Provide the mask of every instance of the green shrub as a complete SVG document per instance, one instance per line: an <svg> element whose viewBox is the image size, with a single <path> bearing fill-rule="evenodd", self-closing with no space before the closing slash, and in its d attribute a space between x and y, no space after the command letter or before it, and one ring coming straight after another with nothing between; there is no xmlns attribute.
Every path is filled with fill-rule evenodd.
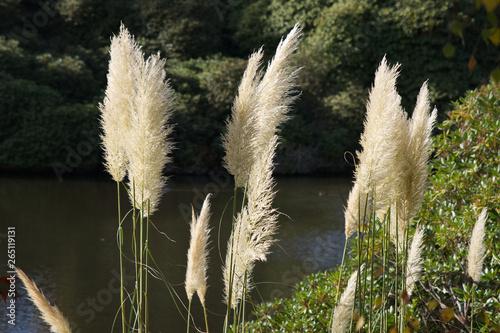
<svg viewBox="0 0 500 333"><path fill-rule="evenodd" d="M479 89L467 93L449 114L449 119L442 123L442 133L435 140L436 156L433 162L432 188L427 194L425 205L421 215L420 224L426 228L426 236L423 257L427 258L422 279L423 286L429 290L433 286L439 286L439 290L434 289L435 295L454 310L456 316L470 317L471 296L474 295L474 319L475 329L481 330L486 322L490 322L488 328L496 332L500 332L500 301L498 297L500 289L500 233L500 182L500 155L498 137L500 130L500 83L492 83ZM465 276L467 248L471 232L481 207L488 208L489 219L486 225L486 235L485 242L487 253L480 285L472 293L470 280ZM426 304L433 298L423 289L421 298L414 304L414 309L428 325L429 329L436 331L442 330L442 325L435 324L434 320L441 315L436 311L429 311ZM459 320L455 319L445 327L460 326ZM468 312L464 314L464 303L469 305Z"/></svg>

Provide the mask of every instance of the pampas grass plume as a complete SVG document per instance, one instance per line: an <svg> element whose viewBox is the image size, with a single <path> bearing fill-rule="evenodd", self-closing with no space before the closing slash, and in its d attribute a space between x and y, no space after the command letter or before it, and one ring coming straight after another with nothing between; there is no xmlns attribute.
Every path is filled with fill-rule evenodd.
<svg viewBox="0 0 500 333"><path fill-rule="evenodd" d="M421 255L422 251L423 238L424 234L422 229L418 228L417 229L414 234L407 261L406 284L406 290L409 297L413 292L414 287L415 283L419 280L421 272L422 259Z"/></svg>
<svg viewBox="0 0 500 333"><path fill-rule="evenodd" d="M193 209L192 215L190 247L187 254L187 266L185 287L188 298L191 301L193 295L196 291L202 304L205 307L205 296L207 288L208 249L208 243L210 230L208 226L209 225L210 211L210 200L211 194L208 194L205 199L199 217L196 217Z"/></svg>
<svg viewBox="0 0 500 333"><path fill-rule="evenodd" d="M140 48L123 24L120 27L120 32L118 36L114 36L111 41L109 67L107 77L108 83L103 104L98 105L101 112L101 125L103 129L102 139L104 151L105 165L106 169L115 181L120 182L126 177L127 161L124 145L130 125L130 116L135 87L134 67L141 55Z"/></svg>
<svg viewBox="0 0 500 333"><path fill-rule="evenodd" d="M365 193L371 196L375 195L374 201L376 205L375 209L378 214L384 214L397 196L402 187L401 183L408 168L400 162L405 158L406 149L407 117L401 106L401 99L396 89L396 80L399 75L399 63L391 68L384 57L375 75L375 81L369 96L363 133L360 140L363 150L357 153L359 164L355 172L356 181L360 187L360 192Z"/></svg>
<svg viewBox="0 0 500 333"><path fill-rule="evenodd" d="M29 296L29 298L35 305L41 313L41 317L50 327L52 333L71 333L70 325L68 321L56 306L51 306L50 304L43 294L38 288L33 281L29 279L27 275L19 268L15 268L18 276L24 284Z"/></svg>
<svg viewBox="0 0 500 333"><path fill-rule="evenodd" d="M223 138L222 144L226 154L224 157L224 164L229 173L233 175L235 179L235 186L239 188L246 186L254 158L253 139L256 135L257 125L256 109L258 100L257 91L257 87L261 78L261 74L259 70L263 53L262 48L250 56L247 67L243 75L232 109L232 114L231 118L227 123L227 131Z"/></svg>
<svg viewBox="0 0 500 333"><path fill-rule="evenodd" d="M298 70L290 67L291 57L296 50L300 41L300 27L296 24L285 39L280 42L273 59L269 64L263 77L258 70L262 56L261 50L251 56L239 89L239 93L232 110L232 118L227 124L227 133L223 138L224 146L226 150L225 165L229 172L235 176L235 187L246 187L247 202L236 217L228 244L223 272L225 288L225 301L229 308L234 308L251 288L250 277L256 260L265 261L273 242L277 227L277 211L271 206L274 198L273 160L278 142L279 125L285 121L292 102L296 97L292 95Z"/></svg>
<svg viewBox="0 0 500 333"><path fill-rule="evenodd" d="M144 215L152 214L157 208L166 180L162 175L164 167L171 159L169 155L173 147L172 142L167 138L172 128L168 123L173 103L173 91L166 80L165 65L165 60L160 58L159 53L144 60L142 56L135 68L135 75L137 82L136 93L132 115L132 123L125 149L129 160L128 173L131 192L131 200L137 209L141 210Z"/></svg>
<svg viewBox="0 0 500 333"><path fill-rule="evenodd" d="M164 167L170 160L169 154L173 145L167 138L172 129L168 123L173 103L173 91L169 85L164 68L165 60L160 58L159 54L153 55L144 61L144 55L126 28L121 24L119 37L113 37L111 44L108 83L104 103L99 106L101 111L101 122L104 133L102 137L105 154L105 166L115 181L121 182L128 172L130 201L136 208L141 210L144 216L152 214L156 210L166 179L162 175Z"/></svg>
<svg viewBox="0 0 500 333"><path fill-rule="evenodd" d="M481 212L473 229L470 242L468 254L468 264L467 273L476 283L480 281L481 273L485 256L486 251L484 243L485 233L485 226L487 218L487 211L484 207Z"/></svg>
<svg viewBox="0 0 500 333"><path fill-rule="evenodd" d="M339 303L336 307L334 311L334 315L332 325L332 333L345 333L351 321L352 309L354 305L356 288L357 281L358 271L355 271L351 276L348 281L347 287L341 297ZM360 271L362 271L363 267L362 265Z"/></svg>

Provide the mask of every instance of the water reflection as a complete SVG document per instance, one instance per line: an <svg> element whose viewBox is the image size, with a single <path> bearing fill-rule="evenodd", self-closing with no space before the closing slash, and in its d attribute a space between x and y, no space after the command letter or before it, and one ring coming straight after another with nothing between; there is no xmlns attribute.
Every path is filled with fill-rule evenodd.
<svg viewBox="0 0 500 333"><path fill-rule="evenodd" d="M62 182L44 179L14 179L0 178L0 233L5 233L7 226L16 226L16 262L39 286L48 298L57 305L73 324L73 333L110 332L113 319L119 306L118 277L118 252L116 244L116 184L106 181L66 180ZM292 284L298 282L305 274L334 268L341 260L344 239L343 230L343 207L351 185L350 180L333 178L279 178L275 205L284 214L280 217L279 242L265 263L258 263L255 268L255 280L261 294L268 298L289 295ZM213 192L212 244L207 301L213 331L220 331L225 309L222 300L221 260L230 229L230 215L221 216L233 193L231 184L223 177L208 179L171 179L158 211L153 217L154 224L172 239L153 231L151 238L151 250L160 267L184 301L185 295L183 285L189 236L188 219L191 204L200 209L205 192ZM170 294L161 281L152 280L151 285L151 299L152 332L176 332L185 330L184 312L180 316ZM16 327L8 326L5 314L0 321L0 332L48 332L47 327L39 320L37 311L25 297L24 291L20 291L22 298L16 309ZM193 304L195 320L203 327L203 316L199 305ZM6 241L0 237L0 259L6 264ZM121 207L128 207L128 200L122 192ZM258 293L254 293L254 300L259 301Z"/></svg>

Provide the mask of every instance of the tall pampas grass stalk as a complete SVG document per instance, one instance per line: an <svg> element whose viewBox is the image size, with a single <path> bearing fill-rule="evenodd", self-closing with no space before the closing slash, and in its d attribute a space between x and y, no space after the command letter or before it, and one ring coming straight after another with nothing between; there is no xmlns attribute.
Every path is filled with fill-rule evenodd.
<svg viewBox="0 0 500 333"><path fill-rule="evenodd" d="M211 194L208 194L205 199L199 216L197 218L193 208L192 216L191 231L191 237L190 246L187 255L187 267L185 283L185 287L189 303L188 312L188 317L187 330L189 333L189 323L191 304L194 293L196 292L204 309L206 328L208 332L208 326L205 303L205 296L207 288L208 251L208 245L210 229L209 230L210 208L210 200Z"/></svg>
<svg viewBox="0 0 500 333"><path fill-rule="evenodd" d="M70 325L68 321L57 307L56 305L52 306L43 294L38 288L34 282L19 268L15 268L18 276L24 284L29 296L29 298L35 305L41 313L40 317L49 325L52 333L71 333Z"/></svg>
<svg viewBox="0 0 500 333"><path fill-rule="evenodd" d="M476 283L480 281L482 269L486 251L484 244L485 232L485 226L487 218L487 211L484 207L481 212L473 229L470 241L467 260L468 263L467 268L467 273L473 280Z"/></svg>
<svg viewBox="0 0 500 333"><path fill-rule="evenodd" d="M235 178L235 186L233 210L233 225L224 266L225 301L227 305L225 331L227 331L230 309L235 309L239 303L244 307L245 294L251 289L251 275L255 260L265 261L276 232L277 212L272 206L274 197L273 160L278 141L279 126L286 120L292 103L297 98L294 94L295 83L299 69L291 67L291 59L300 42L301 28L297 24L279 44L274 57L267 67L266 74L262 74L259 68L263 52L261 48L251 56L232 109L231 119L227 123L227 130L223 138L223 144L226 152L224 162L227 169ZM245 189L240 212L236 213L238 188Z"/></svg>
<svg viewBox="0 0 500 333"><path fill-rule="evenodd" d="M136 289L134 293L131 313L136 317L132 325L138 325L138 332L148 329L147 304L148 279L144 272L148 264L149 217L156 211L166 180L162 174L165 166L169 161L172 144L168 137L172 127L168 123L173 103L173 92L169 85L164 68L165 60L161 59L159 54L153 55L145 60L143 53L128 30L121 24L119 35L113 37L111 41L108 80L105 101L100 105L102 129L104 133L102 137L105 154L105 167L117 183L119 229L117 233L117 240L120 251L122 328L124 333L131 323L126 321L123 279L123 232L120 208L119 185L127 173L128 177L127 189L133 208L133 243L132 248L136 269Z"/></svg>

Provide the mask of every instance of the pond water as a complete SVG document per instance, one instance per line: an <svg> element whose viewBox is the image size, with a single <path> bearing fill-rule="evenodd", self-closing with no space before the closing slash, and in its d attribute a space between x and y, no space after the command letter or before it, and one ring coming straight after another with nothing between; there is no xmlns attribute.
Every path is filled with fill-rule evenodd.
<svg viewBox="0 0 500 333"><path fill-rule="evenodd" d="M116 243L116 184L110 181L94 180L69 180L0 178L0 256L3 268L0 275L5 275L7 260L7 228L14 225L16 233L16 264L33 279L51 302L55 303L72 323L74 333L94 333L109 332L119 305L118 249ZM275 206L280 212L278 241L266 262L257 263L254 273L254 281L259 292L252 292L252 303L288 295L305 274L333 269L340 263L344 244L343 210L352 181L344 178L277 178ZM170 237L151 230L151 251L156 261L182 302L187 302L183 285L188 244L191 203L198 212L205 194L213 192L211 247L207 302L211 332L220 331L225 312L222 296L221 267L230 228L230 215L223 213L233 194L233 186L227 175L212 175L207 179L174 177L170 180L158 210L152 219L158 229ZM179 312L169 291L161 281L150 279L150 302L151 332L183 332L186 327L185 321L186 311ZM6 306L0 299L0 332L19 332L42 333L49 332L48 328L38 317L37 311L26 298L24 290L18 290L21 296L16 305L16 326L7 324ZM192 311L196 322L202 330L204 326L201 306L195 296ZM129 207L128 200L122 192L121 207ZM17 281L18 289L22 283Z"/></svg>

